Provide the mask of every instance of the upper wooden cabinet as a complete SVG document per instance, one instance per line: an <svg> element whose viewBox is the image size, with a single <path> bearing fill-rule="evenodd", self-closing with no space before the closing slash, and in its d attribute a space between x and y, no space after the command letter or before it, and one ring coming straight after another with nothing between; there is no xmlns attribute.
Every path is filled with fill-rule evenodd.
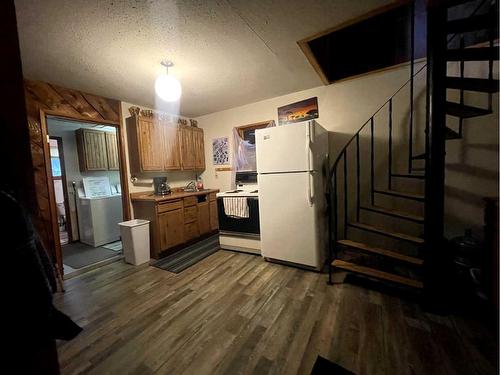
<svg viewBox="0 0 500 375"><path fill-rule="evenodd" d="M108 161L106 141L106 132L82 128L75 131L77 143L77 147L80 171L84 172L89 171L108 170Z"/></svg>
<svg viewBox="0 0 500 375"><path fill-rule="evenodd" d="M165 123L162 126L163 134L164 150L165 148L164 169L167 170L177 170L181 169L181 161L179 136L179 130L178 126Z"/></svg>
<svg viewBox="0 0 500 375"><path fill-rule="evenodd" d="M105 133L106 141L107 156L108 164L108 169L111 170L119 170L119 163L118 150L117 139L116 135L112 133L107 132Z"/></svg>
<svg viewBox="0 0 500 375"><path fill-rule="evenodd" d="M204 139L204 134L202 129L198 128L193 128L193 135L195 155L195 169L200 170L204 170L205 168L205 162Z"/></svg>
<svg viewBox="0 0 500 375"><path fill-rule="evenodd" d="M204 152L203 137L203 130L183 125L178 125L168 121L158 119L154 117L132 116L127 119L128 146L131 171L133 173L201 169L205 169L204 154L200 156Z"/></svg>
<svg viewBox="0 0 500 375"><path fill-rule="evenodd" d="M182 169L186 170L190 170L195 169L195 149L193 133L193 128L189 126L180 126L181 151L181 155Z"/></svg>

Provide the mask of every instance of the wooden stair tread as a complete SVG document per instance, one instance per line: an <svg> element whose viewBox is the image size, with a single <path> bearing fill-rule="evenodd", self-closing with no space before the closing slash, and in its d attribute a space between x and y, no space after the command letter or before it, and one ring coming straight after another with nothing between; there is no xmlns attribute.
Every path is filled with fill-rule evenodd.
<svg viewBox="0 0 500 375"><path fill-rule="evenodd" d="M495 26L495 15L491 13L487 13L485 14L480 14L465 18L453 20L448 21L446 27L448 33L451 34L472 31L488 29Z"/></svg>
<svg viewBox="0 0 500 375"><path fill-rule="evenodd" d="M405 277L382 271L368 267L359 265L337 259L330 264L334 267L340 268L349 271L362 274L376 278L389 281L408 286L420 289L424 288L423 287L423 283L417 280Z"/></svg>
<svg viewBox="0 0 500 375"><path fill-rule="evenodd" d="M375 189L374 192L377 193L381 194L394 196L402 198L410 199L420 201L424 201L425 197L423 195L408 193L401 192L393 190L385 189Z"/></svg>
<svg viewBox="0 0 500 375"><path fill-rule="evenodd" d="M379 213L404 219L420 223L423 223L424 219L424 217L396 210L386 208L378 206L362 206L359 208L366 210Z"/></svg>
<svg viewBox="0 0 500 375"><path fill-rule="evenodd" d="M461 138L460 134L451 129L447 127L445 129L445 139L449 140L460 139L462 139Z"/></svg>
<svg viewBox="0 0 500 375"><path fill-rule="evenodd" d="M424 242L423 238L412 236L407 234L396 232L392 232L384 228L368 224L357 222L352 222L347 225L355 228L368 231L382 235L410 242L417 244L423 244Z"/></svg>
<svg viewBox="0 0 500 375"><path fill-rule="evenodd" d="M420 154L413 156L412 157L413 160L425 160L426 155L427 154L424 153Z"/></svg>
<svg viewBox="0 0 500 375"><path fill-rule="evenodd" d="M425 179L425 175L423 174L393 174L390 176L400 178L410 178L421 179Z"/></svg>
<svg viewBox="0 0 500 375"><path fill-rule="evenodd" d="M342 245L361 250L371 253L382 255L386 257L409 263L420 266L423 265L423 260L418 258L405 255L389 250L381 248L375 247L362 243L354 241L348 240L339 240L338 243Z"/></svg>
<svg viewBox="0 0 500 375"><path fill-rule="evenodd" d="M457 117L462 118L467 118L481 116L491 114L492 112L491 110L475 107L447 101L446 104L446 114Z"/></svg>
<svg viewBox="0 0 500 375"><path fill-rule="evenodd" d="M466 48L464 49L448 49L446 53L446 57L448 61L476 61L499 60L499 47L497 46L495 47Z"/></svg>
<svg viewBox="0 0 500 375"><path fill-rule="evenodd" d="M452 89L461 89L469 91L473 91L490 93L494 93L499 91L498 85L499 81L495 79L469 78L454 77L446 76L446 87Z"/></svg>

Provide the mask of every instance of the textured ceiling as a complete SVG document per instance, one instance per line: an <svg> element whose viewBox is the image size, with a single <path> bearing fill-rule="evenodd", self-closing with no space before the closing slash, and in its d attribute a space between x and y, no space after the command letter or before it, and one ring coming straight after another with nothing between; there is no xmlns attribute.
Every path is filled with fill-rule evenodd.
<svg viewBox="0 0 500 375"><path fill-rule="evenodd" d="M177 1L143 0L36 0L16 0L19 32L24 75L30 79L46 81L70 88L155 108L161 107L154 94L154 79L162 70L159 62L166 57L174 61L175 66L169 71L181 81L183 93L180 103L180 114L193 117L321 85L321 81L297 45L298 40L363 14L382 5L392 2L387 0L221 0ZM172 111L177 109L163 108Z"/></svg>

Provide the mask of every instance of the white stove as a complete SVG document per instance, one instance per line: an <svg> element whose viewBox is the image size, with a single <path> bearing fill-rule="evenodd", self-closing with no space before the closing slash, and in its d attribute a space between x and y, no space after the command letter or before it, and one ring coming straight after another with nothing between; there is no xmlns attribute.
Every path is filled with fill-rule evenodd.
<svg viewBox="0 0 500 375"><path fill-rule="evenodd" d="M250 253L260 255L260 225L259 216L257 176L256 172L236 172L237 189L233 190L217 193L217 202L219 222L220 238L220 245L222 249L225 249ZM237 198L239 197L247 199L249 217L239 218L226 215L224 208L224 198Z"/></svg>
<svg viewBox="0 0 500 375"><path fill-rule="evenodd" d="M218 197L258 197L258 188L257 184L253 185L240 185L237 189L218 193L215 195Z"/></svg>

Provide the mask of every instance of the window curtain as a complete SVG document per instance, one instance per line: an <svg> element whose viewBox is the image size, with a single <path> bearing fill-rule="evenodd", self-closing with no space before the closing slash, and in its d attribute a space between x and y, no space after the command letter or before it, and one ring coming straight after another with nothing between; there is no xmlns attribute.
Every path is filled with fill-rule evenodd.
<svg viewBox="0 0 500 375"><path fill-rule="evenodd" d="M233 152L232 165L231 188L234 189L236 188L236 172L245 171L256 171L256 145L249 142L241 138L238 131L238 127L233 127ZM267 127L275 127L275 121L273 120L268 123Z"/></svg>

